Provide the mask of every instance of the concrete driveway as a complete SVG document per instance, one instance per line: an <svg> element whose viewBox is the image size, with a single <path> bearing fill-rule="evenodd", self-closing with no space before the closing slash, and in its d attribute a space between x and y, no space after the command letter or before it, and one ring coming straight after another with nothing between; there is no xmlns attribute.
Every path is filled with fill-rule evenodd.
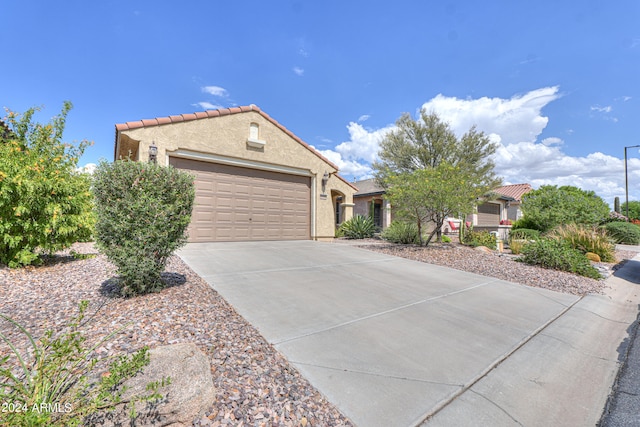
<svg viewBox="0 0 640 427"><path fill-rule="evenodd" d="M617 348L626 336L626 329L638 313L638 297L635 288L618 289L610 295L578 297L372 252L343 244L306 241L283 241L279 242L193 243L179 251L179 256L242 314L322 393L358 426L467 425L594 425L599 418L619 366Z"/></svg>

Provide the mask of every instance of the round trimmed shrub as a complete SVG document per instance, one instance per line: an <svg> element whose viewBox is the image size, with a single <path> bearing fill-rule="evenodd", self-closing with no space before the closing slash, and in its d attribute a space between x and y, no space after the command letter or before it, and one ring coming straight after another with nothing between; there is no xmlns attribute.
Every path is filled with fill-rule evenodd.
<svg viewBox="0 0 640 427"><path fill-rule="evenodd" d="M640 243L640 227L632 223L626 222L619 222L617 221L608 223L603 226L609 235L616 243L620 244L639 245Z"/></svg>
<svg viewBox="0 0 640 427"><path fill-rule="evenodd" d="M117 161L113 163L101 162L94 173L94 188L96 203L97 222L96 227L96 243L98 248L116 266L119 277L120 293L124 296L132 296L161 290L164 286L161 279L161 274L170 255L187 241L186 230L190 222L195 193L192 175L171 167L167 167L149 163L126 161Z"/></svg>

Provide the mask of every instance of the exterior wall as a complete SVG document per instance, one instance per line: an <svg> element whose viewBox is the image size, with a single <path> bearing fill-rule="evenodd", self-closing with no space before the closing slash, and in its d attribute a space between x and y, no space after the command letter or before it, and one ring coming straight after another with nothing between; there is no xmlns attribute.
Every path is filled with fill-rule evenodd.
<svg viewBox="0 0 640 427"><path fill-rule="evenodd" d="M382 229L387 228L391 222L392 218L392 213L390 204L380 195L372 195L368 196L358 196L354 197L354 202L353 215L357 215L368 216L370 213L370 205L372 200L375 200L381 207L381 223Z"/></svg>
<svg viewBox="0 0 640 427"><path fill-rule="evenodd" d="M170 156L233 164L240 166L277 170L311 177L312 185L311 209L312 215L312 227L311 234L313 239L333 239L335 231L335 207L331 196L332 190L342 193L345 206L344 219L349 219L352 215L351 205L353 201L354 188L336 175L337 169L286 133L258 112L253 111L176 123L143 127L121 131L119 140L132 140L138 142L138 159L147 160L149 147L153 142L158 148L157 162L166 165ZM325 172L330 174L326 187L322 188L322 179ZM126 154L119 151L124 147L116 146L116 158ZM250 128L253 123L254 129L250 142ZM258 125L257 139L255 138L255 124Z"/></svg>

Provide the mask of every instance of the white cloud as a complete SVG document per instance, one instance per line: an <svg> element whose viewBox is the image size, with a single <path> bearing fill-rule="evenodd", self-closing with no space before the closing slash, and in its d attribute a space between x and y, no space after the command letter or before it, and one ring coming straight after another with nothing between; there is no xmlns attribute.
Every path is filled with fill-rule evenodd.
<svg viewBox="0 0 640 427"><path fill-rule="evenodd" d="M360 122L360 123L365 121L369 119L370 117L370 115L364 114L359 117L357 121Z"/></svg>
<svg viewBox="0 0 640 427"><path fill-rule="evenodd" d="M338 152L331 150L317 150L319 152L338 167L341 175L347 179L351 177L355 179L360 179L372 176L372 170L369 165L353 160L345 160Z"/></svg>
<svg viewBox="0 0 640 427"><path fill-rule="evenodd" d="M213 104L209 102L199 102L191 105L202 108L204 110L212 110L224 108L221 105Z"/></svg>
<svg viewBox="0 0 640 427"><path fill-rule="evenodd" d="M459 136L475 124L478 130L484 132L500 145L494 157L497 173L507 183L529 183L536 188L542 185L571 185L594 191L611 205L615 196L623 198L625 193L624 176L624 163L622 159L598 152L582 157L572 157L563 151L564 141L555 135L538 140L550 119L542 114L542 108L561 97L557 86L538 89L506 99L498 98L461 99L440 94L423 104L425 108L438 114L443 120L447 121ZM375 162L380 140L395 126L390 125L380 129L365 129L361 124L352 122L348 124L349 140L337 145L334 150L326 150L321 152L340 167L344 177L354 176L360 180L371 175L370 163ZM629 186L630 198L640 200L640 190L635 190L640 184L640 156L628 159L629 181L637 184ZM567 134L573 134L570 129Z"/></svg>
<svg viewBox="0 0 640 427"><path fill-rule="evenodd" d="M548 146L557 145L561 145L565 142L560 138L556 137L550 137L546 138L541 141L543 145Z"/></svg>
<svg viewBox="0 0 640 427"><path fill-rule="evenodd" d="M77 172L92 174L93 174L97 166L95 163L89 163L85 165L76 169Z"/></svg>
<svg viewBox="0 0 640 427"><path fill-rule="evenodd" d="M591 106L590 110L604 113L610 113L612 110L612 106L608 106L602 107L597 105L595 106Z"/></svg>
<svg viewBox="0 0 640 427"><path fill-rule="evenodd" d="M293 68L293 72L297 75L299 76L303 76L304 74L304 69L301 68L297 66Z"/></svg>
<svg viewBox="0 0 640 427"><path fill-rule="evenodd" d="M207 93L213 96L224 98L228 98L228 91L225 89L221 87L217 86L205 86L201 88L202 92Z"/></svg>
<svg viewBox="0 0 640 427"><path fill-rule="evenodd" d="M429 112L436 112L443 120L448 122L454 131L459 136L469 130L472 126L476 125L477 129L486 133L499 135L503 143L527 141L534 141L547 125L549 119L541 114L542 108L551 102L561 97L558 86L536 89L523 95L516 95L509 99L483 97L478 99L459 99L455 97L446 97L440 94L421 106Z"/></svg>

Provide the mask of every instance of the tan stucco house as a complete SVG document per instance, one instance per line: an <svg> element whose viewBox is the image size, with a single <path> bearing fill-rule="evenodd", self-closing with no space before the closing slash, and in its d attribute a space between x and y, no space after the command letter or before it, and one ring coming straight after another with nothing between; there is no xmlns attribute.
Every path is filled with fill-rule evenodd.
<svg viewBox="0 0 640 427"><path fill-rule="evenodd" d="M116 125L114 160L129 158L138 161L148 161L155 150L157 163L185 170L195 175L196 199L189 230L189 240L193 242L314 239L327 240L334 238L337 223L353 217L353 194L358 189L338 175L338 167L255 105L121 123Z"/></svg>

